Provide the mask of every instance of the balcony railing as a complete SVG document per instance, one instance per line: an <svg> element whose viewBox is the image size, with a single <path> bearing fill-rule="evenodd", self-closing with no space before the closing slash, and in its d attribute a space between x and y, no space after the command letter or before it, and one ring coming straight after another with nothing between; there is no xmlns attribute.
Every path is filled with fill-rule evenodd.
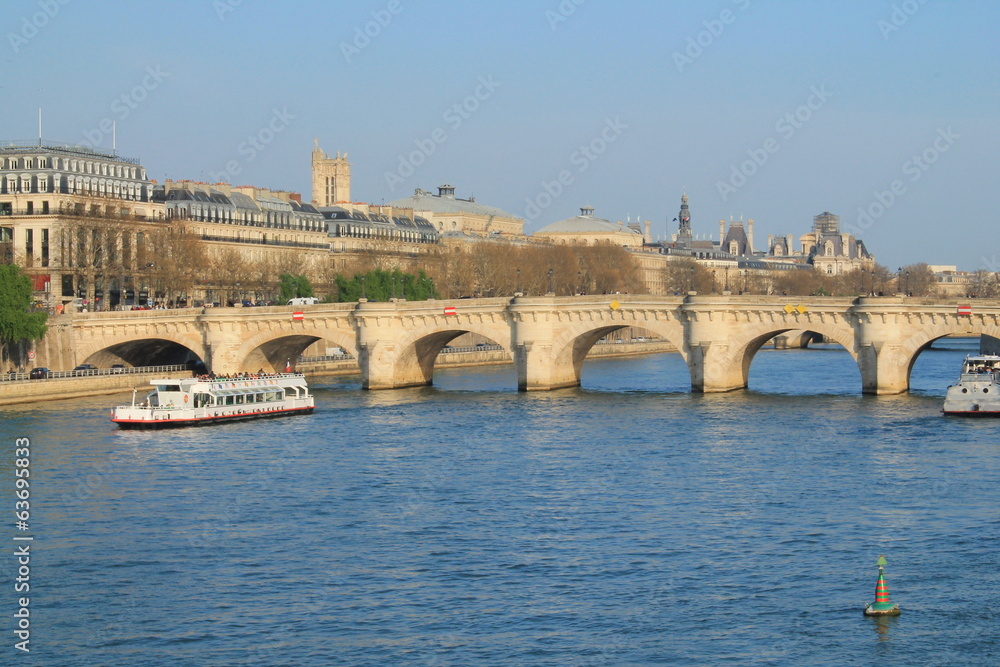
<svg viewBox="0 0 1000 667"><path fill-rule="evenodd" d="M312 243L255 238L230 237L217 236L204 234L200 238L206 241L238 243L290 247L307 248L329 250L329 244Z"/></svg>

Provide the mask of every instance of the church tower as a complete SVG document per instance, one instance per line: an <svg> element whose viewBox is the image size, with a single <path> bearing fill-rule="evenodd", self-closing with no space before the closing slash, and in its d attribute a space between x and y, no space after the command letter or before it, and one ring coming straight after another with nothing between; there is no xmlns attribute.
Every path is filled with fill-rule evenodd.
<svg viewBox="0 0 1000 667"><path fill-rule="evenodd" d="M690 221L690 214L687 194L682 194L680 210L678 216L679 227L677 237L677 243L682 247L689 247L692 240L692 235Z"/></svg>
<svg viewBox="0 0 1000 667"><path fill-rule="evenodd" d="M321 150L316 139L314 143L314 149L312 153L312 195L313 203L318 206L332 206L339 202L350 202L350 167L346 153L342 155L338 152L334 159Z"/></svg>

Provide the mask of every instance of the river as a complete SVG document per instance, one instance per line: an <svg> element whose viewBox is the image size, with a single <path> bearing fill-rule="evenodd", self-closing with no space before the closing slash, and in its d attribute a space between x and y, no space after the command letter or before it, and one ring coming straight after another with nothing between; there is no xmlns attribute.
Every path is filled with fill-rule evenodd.
<svg viewBox="0 0 1000 667"><path fill-rule="evenodd" d="M0 494L8 508L2 605L7 619L0 663L47 665L699 665L998 664L1000 582L1000 452L995 421L942 417L943 393L977 341L945 340L920 355L912 375L913 392L900 397L862 397L858 367L842 348L759 352L751 367L750 390L718 395L691 395L687 370L677 354L586 361L581 389L518 394L513 367L468 368L437 372L434 387L381 392L362 392L358 376L313 382L318 410L311 416L160 432L117 432L108 421L109 397L1 408L5 462ZM14 529L15 442L30 437L30 530ZM886 555L889 595L903 610L900 617L873 620L861 614L874 595L878 555ZM15 612L21 595L30 595L30 654L15 649ZM30 593L15 593L16 549L30 535Z"/></svg>

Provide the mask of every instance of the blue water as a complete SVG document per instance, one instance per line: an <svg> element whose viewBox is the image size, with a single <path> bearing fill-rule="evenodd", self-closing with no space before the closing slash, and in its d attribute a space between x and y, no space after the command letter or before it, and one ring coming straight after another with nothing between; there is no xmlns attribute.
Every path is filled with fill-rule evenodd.
<svg viewBox="0 0 1000 667"><path fill-rule="evenodd" d="M121 432L108 423L108 397L2 409L4 474L0 495L12 507L13 438L32 437L31 655L16 655L9 619L0 664L77 665L704 665L995 664L999 661L1000 421L949 419L939 413L944 393L974 341L945 341L922 353L913 371L913 393L897 397L862 397L857 366L842 348L761 352L752 365L749 391L718 395L690 395L686 367L677 355L588 361L581 389L520 394L512 367L437 372L433 388L364 393L356 376L315 383L318 409L312 416L164 432ZM889 591L904 613L878 621L861 615L873 598L878 554L886 554ZM4 551L1 603L8 620L16 607L11 540ZM16 535L11 515L6 540Z"/></svg>

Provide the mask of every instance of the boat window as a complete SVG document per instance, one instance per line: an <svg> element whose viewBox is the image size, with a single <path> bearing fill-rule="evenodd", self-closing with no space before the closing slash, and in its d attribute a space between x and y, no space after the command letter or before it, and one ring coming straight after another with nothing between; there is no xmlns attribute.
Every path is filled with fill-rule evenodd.
<svg viewBox="0 0 1000 667"><path fill-rule="evenodd" d="M238 404L243 404L245 401L245 396L242 394L240 394L235 396L235 403Z"/></svg>
<svg viewBox="0 0 1000 667"><path fill-rule="evenodd" d="M229 395L225 396L225 404L228 405L233 405L234 403L234 398L232 395Z"/></svg>
<svg viewBox="0 0 1000 667"><path fill-rule="evenodd" d="M157 390L161 392L177 392L181 391L180 385L157 385Z"/></svg>

